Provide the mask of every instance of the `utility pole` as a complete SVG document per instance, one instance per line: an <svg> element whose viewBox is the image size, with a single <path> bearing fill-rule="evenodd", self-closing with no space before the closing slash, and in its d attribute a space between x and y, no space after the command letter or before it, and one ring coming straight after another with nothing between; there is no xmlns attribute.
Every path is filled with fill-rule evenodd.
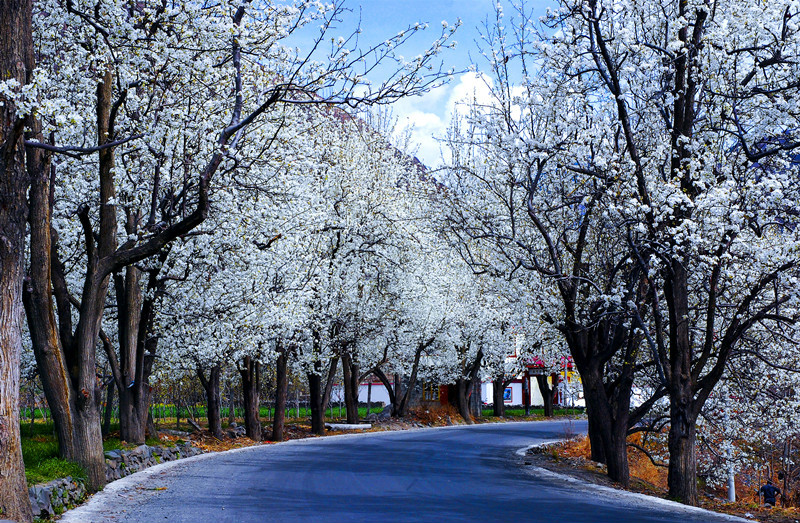
<svg viewBox="0 0 800 523"><path fill-rule="evenodd" d="M731 503L735 503L736 499L735 474L733 460L733 455L732 442L726 437L724 442L725 446L725 456L728 468L728 501ZM727 429L730 425L729 404L729 396L726 389L725 391L724 416L724 422L723 426Z"/></svg>

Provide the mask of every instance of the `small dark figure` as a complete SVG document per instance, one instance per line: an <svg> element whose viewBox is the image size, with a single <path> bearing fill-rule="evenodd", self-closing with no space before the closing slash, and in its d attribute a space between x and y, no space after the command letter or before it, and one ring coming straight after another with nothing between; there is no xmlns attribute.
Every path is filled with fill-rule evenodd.
<svg viewBox="0 0 800 523"><path fill-rule="evenodd" d="M762 486L759 491L759 495L763 495L764 504L773 507L776 505L777 500L777 496L781 494L781 492L779 488L773 485L772 479L768 479L765 485Z"/></svg>

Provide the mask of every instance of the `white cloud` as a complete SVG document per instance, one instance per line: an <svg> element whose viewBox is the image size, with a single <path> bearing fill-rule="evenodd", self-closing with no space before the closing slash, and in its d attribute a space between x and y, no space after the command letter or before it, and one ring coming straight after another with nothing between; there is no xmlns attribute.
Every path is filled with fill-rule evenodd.
<svg viewBox="0 0 800 523"><path fill-rule="evenodd" d="M397 135L410 132L412 150L416 147L416 156L429 167L439 166L442 162L442 154L438 138L444 137L454 115L463 114L466 108L463 104L475 100L480 104L490 104L492 99L491 90L491 79L482 73L467 73L460 76L457 81L429 92L422 96L404 99L393 105L394 114L397 118Z"/></svg>

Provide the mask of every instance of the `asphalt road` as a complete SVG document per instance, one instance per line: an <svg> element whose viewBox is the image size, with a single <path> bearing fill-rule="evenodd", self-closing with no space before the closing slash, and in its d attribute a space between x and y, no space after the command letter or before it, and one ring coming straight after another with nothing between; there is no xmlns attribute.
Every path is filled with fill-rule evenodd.
<svg viewBox="0 0 800 523"><path fill-rule="evenodd" d="M529 445L563 438L568 431L585 431L585 422L555 421L497 424L322 438L255 447L231 452L201 456L155 467L110 484L87 504L66 513L62 523L205 522L216 523L285 522L498 522L707 522L732 520L709 512L568 481L530 470L515 451Z"/></svg>

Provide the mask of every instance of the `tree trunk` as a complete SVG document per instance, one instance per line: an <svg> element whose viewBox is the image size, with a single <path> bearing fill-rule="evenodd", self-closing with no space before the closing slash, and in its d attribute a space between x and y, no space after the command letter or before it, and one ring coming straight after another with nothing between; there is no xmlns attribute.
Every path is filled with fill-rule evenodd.
<svg viewBox="0 0 800 523"><path fill-rule="evenodd" d="M158 439L158 430L156 426L152 411L149 407L147 410L146 427L146 433L150 438Z"/></svg>
<svg viewBox="0 0 800 523"><path fill-rule="evenodd" d="M173 402L175 410L176 421L175 430L178 431L180 430L180 388L177 382L172 390L173 394Z"/></svg>
<svg viewBox="0 0 800 523"><path fill-rule="evenodd" d="M585 362L581 360L575 360L581 375L586 403L586 411L588 422L588 433L591 449L591 459L596 462L608 464L609 459L613 459L609 452L611 418L609 413L610 405L606 396L601 371L596 365L589 365L596 362Z"/></svg>
<svg viewBox="0 0 800 523"><path fill-rule="evenodd" d="M116 206L112 202L115 197L113 178L114 161L111 147L98 152L98 161L100 185L100 204L99 234L94 234L88 204L82 204L77 212L84 234L87 264L74 338L68 348L64 348L71 356L67 363L75 398L74 423L74 444L77 461L87 470L87 488L91 491L100 489L105 483L105 461L103 453L99 406L101 400L96 375L96 349L108 289L110 272L104 264L116 248ZM109 142L109 116L112 104L113 82L111 71L107 71L97 86L97 138L99 146Z"/></svg>
<svg viewBox="0 0 800 523"><path fill-rule="evenodd" d="M470 406L470 397L476 387L478 382L477 378L483 357L482 349L479 349L476 354L475 359L471 362L462 370L463 376L456 380L456 406L461 416L467 424L473 424L472 413Z"/></svg>
<svg viewBox="0 0 800 523"><path fill-rule="evenodd" d="M461 378L461 379L456 380L456 406L459 413L467 424L474 424L469 406L469 397L471 381L470 379Z"/></svg>
<svg viewBox="0 0 800 523"><path fill-rule="evenodd" d="M401 396L402 391L402 387L400 374L395 372L393 376L394 386L394 397L396 401L393 402L392 415L394 417L401 417L405 415L401 411L399 404Z"/></svg>
<svg viewBox="0 0 800 523"><path fill-rule="evenodd" d="M15 104L0 95L0 202L0 450L0 512L3 518L31 522L32 515L25 479L21 448L19 422L20 358L22 347L21 323L23 314L22 285L24 275L26 222L28 218L27 193L30 180L25 169L25 150L23 138L24 121L17 117ZM7 0L0 9L0 65L3 81L13 79L21 86L26 85L35 65L32 36L32 2L28 0Z"/></svg>
<svg viewBox="0 0 800 523"><path fill-rule="evenodd" d="M503 377L494 379L492 382L493 388L493 415L497 417L505 417L505 408L504 397L505 383Z"/></svg>
<svg viewBox="0 0 800 523"><path fill-rule="evenodd" d="M165 248L158 254L156 268L148 270L147 297L143 296L141 278L142 272L132 265L125 268L124 275L120 273L114 275L114 281L117 306L117 321L119 337L119 355L117 356L108 340L104 339L104 345L120 394L120 429L121 439L133 443L144 443L146 434L151 392L149 382L157 346L157 338L152 335L156 301L162 290L163 284L159 279L160 268L166 260L168 252ZM141 213L126 209L126 234L137 235Z"/></svg>
<svg viewBox="0 0 800 523"><path fill-rule="evenodd" d="M287 357L285 352L280 352L277 359L276 366L276 384L272 436L272 441L283 441L284 433L288 383L287 368Z"/></svg>
<svg viewBox="0 0 800 523"><path fill-rule="evenodd" d="M612 421L610 439L607 446L606 457L607 455L606 463L609 478L619 483L626 488L630 486L630 473L628 460L627 441L627 433L628 431L627 422Z"/></svg>
<svg viewBox="0 0 800 523"><path fill-rule="evenodd" d="M358 423L358 399L359 379L358 366L354 363L350 354L345 352L342 357L344 394L346 410L346 423L351 424Z"/></svg>
<svg viewBox="0 0 800 523"><path fill-rule="evenodd" d="M110 427L113 408L115 398L115 394L114 394L116 387L114 380L112 380L107 384L106 399L106 406L104 412L104 416L102 429L102 433L105 437L110 431Z"/></svg>
<svg viewBox="0 0 800 523"><path fill-rule="evenodd" d="M117 321L119 345L119 359L109 355L109 360L119 382L120 398L120 436L122 440L130 443L141 444L145 442L146 422L146 414L139 412L138 408L137 393L139 389L136 382L136 352L141 314L142 293L140 284L141 272L138 268L130 266L125 269L124 274L120 273L114 275L117 306ZM113 351L109 342L106 351Z"/></svg>
<svg viewBox="0 0 800 523"><path fill-rule="evenodd" d="M307 376L309 384L309 404L311 412L311 429L313 434L324 435L325 431L324 422L323 397L322 380L320 374L316 372L309 372ZM315 371L321 371L319 362L315 362Z"/></svg>
<svg viewBox="0 0 800 523"><path fill-rule="evenodd" d="M529 373L525 372L523 379L522 389L524 412L525 416L529 416L531 407L531 397L530 384Z"/></svg>
<svg viewBox="0 0 800 523"><path fill-rule="evenodd" d="M670 409L670 429L668 437L669 460L668 467L668 481L669 497L690 505L696 505L698 492L697 486L696 463L696 433L695 420L687 407L673 402Z"/></svg>
<svg viewBox="0 0 800 523"><path fill-rule="evenodd" d="M321 410L324 417L329 405L338 365L339 357L332 357L330 364L328 374L325 384Z"/></svg>
<svg viewBox="0 0 800 523"><path fill-rule="evenodd" d="M607 460L602 435L602 419L597 413L597 409L592 406L593 401L590 400L587 394L586 399L586 412L588 424L588 436L590 443L590 448L591 460L596 462L605 464Z"/></svg>
<svg viewBox="0 0 800 523"><path fill-rule="evenodd" d="M377 376L384 386L386 390L393 410L394 410L396 402L396 398L394 390L386 375L383 371L377 368L372 371Z"/></svg>
<svg viewBox="0 0 800 523"><path fill-rule="evenodd" d="M20 358L22 347L21 325L24 308L22 298L22 284L24 275L26 222L28 217L27 195L29 179L25 169L25 154L23 140L24 121L17 118L15 105L1 96L0 119L0 232L0 513L5 520L32 521L32 514L25 478L21 447L19 410ZM32 37L32 6L30 0L8 0L0 9L0 64L3 80L14 79L24 86L34 65Z"/></svg>
<svg viewBox="0 0 800 523"><path fill-rule="evenodd" d="M409 405L411 395L416 385L417 376L422 353L429 346L434 342L430 339L428 342L420 343L417 347L412 367L412 371L406 388L402 395L399 392L401 388L399 375L395 373L395 397L398 403L391 416L402 417L406 415Z"/></svg>
<svg viewBox="0 0 800 523"><path fill-rule="evenodd" d="M668 495L672 498L690 505L697 505L696 450L696 430L695 426L696 416L693 412L694 402L694 394L692 380L692 368L693 354L689 323L688 280L686 265L679 260L673 260L671 267L671 276L665 279L665 293L667 297L669 314L670 364L670 429L668 437L668 446L670 453L668 469Z"/></svg>
<svg viewBox="0 0 800 523"><path fill-rule="evenodd" d="M227 389L228 389L227 399L228 401L228 412L227 419L228 425L235 423L236 417L235 405L236 403L235 392L235 388L232 380L229 380Z"/></svg>
<svg viewBox="0 0 800 523"><path fill-rule="evenodd" d="M131 387L126 387L120 390L119 401L120 439L126 442L136 444L143 444L146 437L146 414L144 420L139 414L136 409Z"/></svg>
<svg viewBox="0 0 800 523"><path fill-rule="evenodd" d="M43 390L53 419L61 457L68 460L78 460L74 440L75 391L70 380L69 365L65 349L73 349L72 310L65 292L56 295L59 317L64 320L57 324L53 303L53 287L67 286L63 276L63 267L58 260L54 232L51 225L53 203L51 199L52 183L51 177L55 174L50 157L37 148L27 152L27 170L31 181L29 219L31 235L30 258L30 270L23 296L31 342ZM43 142L39 121L32 121L30 137Z"/></svg>
<svg viewBox="0 0 800 523"><path fill-rule="evenodd" d="M554 399L554 388L551 388L548 382L548 375L536 375L537 384L541 395L543 399L544 416L549 418L554 416L553 397ZM556 377L554 373L553 376L553 383L555 384Z"/></svg>
<svg viewBox="0 0 800 523"><path fill-rule="evenodd" d="M74 440L75 450L80 464L87 470L87 488L91 491L96 491L101 489L105 483L106 464L103 451L103 445L98 398L99 394L96 390L84 396L78 398L74 424L75 429Z"/></svg>
<svg viewBox="0 0 800 523"><path fill-rule="evenodd" d="M260 390L260 363L247 355L244 360L240 373L242 378L242 387L244 399L244 422L247 436L254 441L261 441L262 437L260 414L260 398L259 394Z"/></svg>
<svg viewBox="0 0 800 523"><path fill-rule="evenodd" d="M202 368L198 367L197 372L198 376L205 391L207 407L207 414L209 430L214 437L221 440L223 438L221 422L221 409L220 380L221 368L218 364L211 367L207 379Z"/></svg>
<svg viewBox="0 0 800 523"><path fill-rule="evenodd" d="M69 374L63 341L68 348L72 345L71 306L61 301L59 314L70 315L59 332L52 303L53 293L51 279L57 278L58 272L51 277L55 246L51 237L50 173L46 167L47 162L38 155L29 154L28 169L31 177L30 204L31 252L30 272L23 297L32 346L42 387L52 416L59 445L59 454L63 459L76 460L77 456L74 444L74 421L75 397Z"/></svg>
<svg viewBox="0 0 800 523"><path fill-rule="evenodd" d="M579 366L585 393L592 451L592 459L603 458L600 462L606 464L609 478L627 487L630 481L627 453L627 437L630 393L628 389L627 402L623 391L620 398L609 398L606 393L605 387L600 369L592 368L588 369ZM621 382L620 388L627 386Z"/></svg>

